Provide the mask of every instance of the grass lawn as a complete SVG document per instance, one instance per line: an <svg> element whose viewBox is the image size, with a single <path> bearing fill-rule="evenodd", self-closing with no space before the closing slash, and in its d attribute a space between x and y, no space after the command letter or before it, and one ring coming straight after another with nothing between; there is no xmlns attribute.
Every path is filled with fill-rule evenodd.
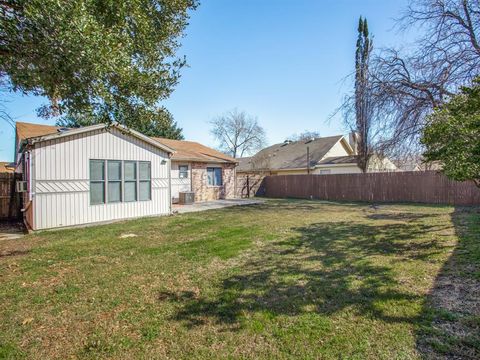
<svg viewBox="0 0 480 360"><path fill-rule="evenodd" d="M209 359L215 358L396 359L452 357L480 358L480 209L442 206L342 204L294 200L269 200L264 204L158 218L150 218L88 228L38 233L16 241L0 242L0 358L101 358L130 359L134 358Z"/></svg>

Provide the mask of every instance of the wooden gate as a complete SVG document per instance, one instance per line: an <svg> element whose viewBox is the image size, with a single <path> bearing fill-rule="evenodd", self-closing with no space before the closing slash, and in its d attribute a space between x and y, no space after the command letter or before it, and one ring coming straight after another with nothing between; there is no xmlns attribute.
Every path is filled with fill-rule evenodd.
<svg viewBox="0 0 480 360"><path fill-rule="evenodd" d="M21 174L11 173L0 173L0 220L21 220L21 199L20 194L16 192L15 185L16 181L21 179Z"/></svg>

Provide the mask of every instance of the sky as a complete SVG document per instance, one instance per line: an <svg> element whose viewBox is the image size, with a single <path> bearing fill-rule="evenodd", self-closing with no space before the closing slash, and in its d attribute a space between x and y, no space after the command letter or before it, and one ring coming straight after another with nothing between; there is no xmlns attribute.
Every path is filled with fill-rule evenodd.
<svg viewBox="0 0 480 360"><path fill-rule="evenodd" d="M394 27L395 21L406 7L408 0L203 0L197 10L193 12L177 55L186 56L189 67L183 69L180 81L170 98L163 103L173 114L186 139L197 141L209 146L215 146L214 139L211 135L209 121L230 110L236 108L258 118L259 124L265 128L269 145L281 142L293 134L306 130L317 131L323 136L347 133L340 116L329 120L330 116L338 107L344 94L350 90L351 84L344 79L353 71L357 21L360 14L368 19L370 32L374 38L374 48L402 45L411 40L406 34L399 33ZM53 125L53 120L48 121L36 116L36 109L46 101L42 98L11 93L4 97L8 111L14 120ZM14 130L5 122L0 122L0 162L13 160Z"/></svg>

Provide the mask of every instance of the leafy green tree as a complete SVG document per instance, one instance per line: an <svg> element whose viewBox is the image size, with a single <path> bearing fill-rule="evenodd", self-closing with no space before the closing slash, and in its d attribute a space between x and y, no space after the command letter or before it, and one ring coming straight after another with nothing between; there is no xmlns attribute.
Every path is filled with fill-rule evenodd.
<svg viewBox="0 0 480 360"><path fill-rule="evenodd" d="M183 140L182 129L178 127L171 114L166 108L159 107L154 110L147 110L143 107L138 108L122 106L114 111L113 117L119 122L148 136L161 137L180 140ZM99 123L99 117L89 115L74 113L70 113L57 121L57 125L67 127L80 127L87 126Z"/></svg>
<svg viewBox="0 0 480 360"><path fill-rule="evenodd" d="M443 166L443 172L450 178L460 181L471 180L480 188L480 79L476 79L472 87L464 87L459 94L452 97L450 101L439 107L428 117L428 122L423 132L422 143L427 147L424 156L427 161L440 161Z"/></svg>
<svg viewBox="0 0 480 360"><path fill-rule="evenodd" d="M72 119L81 114L98 122L122 121L126 123L126 118L118 118L118 114L128 114L134 109L158 122L163 109L157 104L168 97L179 80L180 70L185 64L185 59L176 57L175 53L179 46L178 39L182 36L188 20L190 11L196 8L198 0L136 0L128 1L106 0L0 0L0 76L7 79L13 90L28 94L44 96L50 101L38 111L41 116L67 116ZM139 130L146 124L136 121L141 118L137 115L131 125Z"/></svg>

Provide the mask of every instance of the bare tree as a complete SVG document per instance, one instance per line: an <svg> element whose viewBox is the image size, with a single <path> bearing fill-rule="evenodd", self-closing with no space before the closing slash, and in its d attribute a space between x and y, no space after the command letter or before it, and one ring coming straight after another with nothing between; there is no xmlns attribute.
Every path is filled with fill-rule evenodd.
<svg viewBox="0 0 480 360"><path fill-rule="evenodd" d="M442 104L462 86L469 85L474 78L480 74L480 2L476 0L414 0L398 22L401 30L415 29L422 34L411 51L407 54L397 49L384 49L372 57L371 70L372 97L377 114L376 127L382 135L381 148L391 152L394 148L403 150L410 149L418 150L418 138L425 123L425 117L436 107Z"/></svg>
<svg viewBox="0 0 480 360"><path fill-rule="evenodd" d="M309 140L313 138L317 138L321 137L320 132L316 131L304 130L304 131L298 134L293 134L286 140L298 141L305 140Z"/></svg>
<svg viewBox="0 0 480 360"><path fill-rule="evenodd" d="M9 124L14 130L15 128L15 122L11 116L6 105L8 101L4 99L6 99L6 95L8 91L8 88L5 79L5 78L0 72L0 120L2 120Z"/></svg>
<svg viewBox="0 0 480 360"><path fill-rule="evenodd" d="M265 131L258 123L257 118L247 114L246 112L235 109L213 119L210 123L212 126L211 133L219 144L219 149L235 158L249 155L259 150L266 145L266 136Z"/></svg>

